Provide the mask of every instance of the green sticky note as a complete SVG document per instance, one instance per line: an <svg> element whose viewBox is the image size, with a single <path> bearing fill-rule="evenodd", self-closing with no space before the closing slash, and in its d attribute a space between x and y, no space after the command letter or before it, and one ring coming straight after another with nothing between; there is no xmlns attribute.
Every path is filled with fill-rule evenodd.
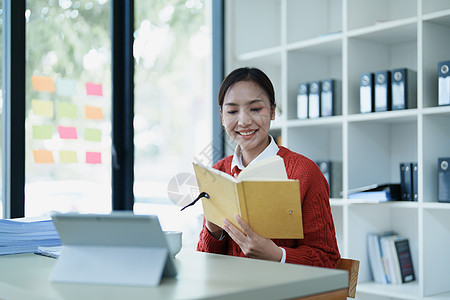
<svg viewBox="0 0 450 300"><path fill-rule="evenodd" d="M65 102L59 102L57 103L58 117L61 117L59 118L65 117L69 118L74 119L77 117L77 106L71 103Z"/></svg>
<svg viewBox="0 0 450 300"><path fill-rule="evenodd" d="M61 150L60 152L59 150L60 163L76 163L78 162L77 155L76 151L71 151Z"/></svg>
<svg viewBox="0 0 450 300"><path fill-rule="evenodd" d="M32 127L33 139L52 139L53 127L52 125L41 125L39 126L34 126Z"/></svg>
<svg viewBox="0 0 450 300"><path fill-rule="evenodd" d="M88 141L96 141L100 142L101 140L101 130L97 129L90 128L86 128L84 131L84 139Z"/></svg>

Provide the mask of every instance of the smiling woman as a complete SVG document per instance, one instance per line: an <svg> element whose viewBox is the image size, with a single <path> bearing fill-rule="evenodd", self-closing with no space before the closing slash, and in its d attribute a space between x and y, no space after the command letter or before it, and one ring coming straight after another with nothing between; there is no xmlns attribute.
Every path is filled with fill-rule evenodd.
<svg viewBox="0 0 450 300"><path fill-rule="evenodd" d="M275 117L275 110L276 106L273 85L264 72L255 68L240 68L231 72L224 80L219 91L218 103L221 111L222 123L227 133L237 144L234 154L226 157L212 167L231 175L236 176L248 166L270 156L277 155L283 158L288 178L298 180L300 185L300 194L304 233L304 239L266 239L254 232L240 217L236 215L236 221L244 231L241 231L228 220L224 219L222 224L216 224L204 218L203 226L197 248L199 251L270 260L275 261L310 265L334 268L340 258L333 221L330 208L328 183L315 163L306 157L281 146L277 146L273 138L269 135L270 123ZM279 205L276 199L272 199L274 206Z"/></svg>

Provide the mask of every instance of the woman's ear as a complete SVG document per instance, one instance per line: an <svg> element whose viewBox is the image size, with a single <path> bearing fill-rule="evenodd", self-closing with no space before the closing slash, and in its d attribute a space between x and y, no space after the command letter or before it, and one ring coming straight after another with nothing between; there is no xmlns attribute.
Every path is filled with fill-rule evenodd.
<svg viewBox="0 0 450 300"><path fill-rule="evenodd" d="M274 103L273 107L271 109L271 120L275 120L276 110L276 103Z"/></svg>
<svg viewBox="0 0 450 300"><path fill-rule="evenodd" d="M222 107L220 106L219 105L218 109L221 122L222 126L223 126L224 121L223 120L223 116Z"/></svg>

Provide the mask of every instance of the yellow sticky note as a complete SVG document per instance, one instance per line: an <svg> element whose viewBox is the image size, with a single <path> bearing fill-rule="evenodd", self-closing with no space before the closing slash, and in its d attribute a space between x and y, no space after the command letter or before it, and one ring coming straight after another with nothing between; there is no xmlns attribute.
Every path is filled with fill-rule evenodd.
<svg viewBox="0 0 450 300"><path fill-rule="evenodd" d="M57 105L57 113L59 118L65 117L73 119L77 118L77 106L71 103L65 102L58 102Z"/></svg>
<svg viewBox="0 0 450 300"><path fill-rule="evenodd" d="M54 163L54 160L52 152L47 150L33 150L33 154L34 162L37 163Z"/></svg>
<svg viewBox="0 0 450 300"><path fill-rule="evenodd" d="M78 162L77 153L76 151L71 151L61 150L60 152L59 150L60 162L61 163L76 163Z"/></svg>
<svg viewBox="0 0 450 300"><path fill-rule="evenodd" d="M53 126L49 125L41 125L39 126L32 126L33 138L36 139L51 139L52 137L53 130Z"/></svg>
<svg viewBox="0 0 450 300"><path fill-rule="evenodd" d="M32 102L32 109L34 114L36 115L40 115L48 117L53 117L53 105L52 101L45 100L41 100L33 99Z"/></svg>
<svg viewBox="0 0 450 300"><path fill-rule="evenodd" d="M86 128L84 131L84 139L88 141L95 141L100 142L101 140L101 130L97 129L90 128Z"/></svg>
<svg viewBox="0 0 450 300"><path fill-rule="evenodd" d="M32 84L35 91L52 92L56 92L55 85L52 78L44 76L32 76Z"/></svg>
<svg viewBox="0 0 450 300"><path fill-rule="evenodd" d="M103 109L99 107L89 106L85 106L85 117L86 119L103 120L104 118L102 110Z"/></svg>

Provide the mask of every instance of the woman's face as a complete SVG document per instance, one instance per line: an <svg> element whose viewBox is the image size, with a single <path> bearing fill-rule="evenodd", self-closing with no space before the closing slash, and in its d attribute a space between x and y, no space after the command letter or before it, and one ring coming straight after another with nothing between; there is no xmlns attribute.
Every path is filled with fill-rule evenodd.
<svg viewBox="0 0 450 300"><path fill-rule="evenodd" d="M240 147L244 156L250 154L255 157L267 147L268 143L268 134L270 127L270 122L275 118L275 107L271 107L269 98L265 91L257 84L251 81L239 81L231 86L225 95L222 110L222 123L227 133Z"/></svg>

